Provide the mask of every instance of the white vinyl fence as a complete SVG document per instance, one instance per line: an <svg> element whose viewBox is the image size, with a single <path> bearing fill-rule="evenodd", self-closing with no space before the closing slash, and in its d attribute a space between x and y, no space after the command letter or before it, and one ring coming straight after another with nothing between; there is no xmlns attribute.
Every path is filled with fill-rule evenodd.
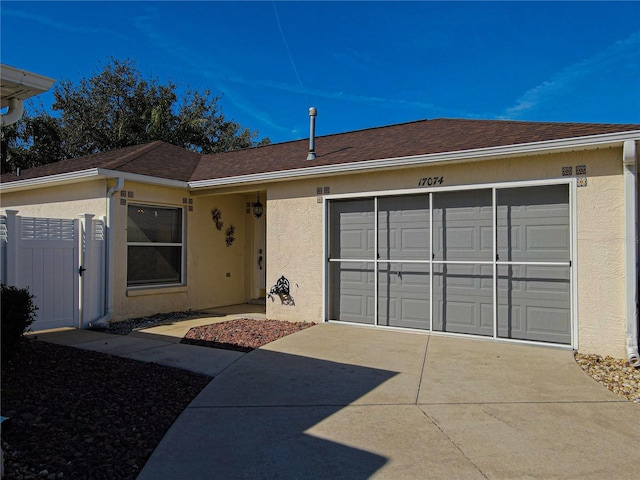
<svg viewBox="0 0 640 480"><path fill-rule="evenodd" d="M93 215L83 214L77 219L36 218L19 216L17 210L8 210L0 218L0 279L2 283L21 288L28 287L31 294L35 296L34 303L38 307L37 318L30 330L40 330L63 327L82 328L102 316L104 303L104 253L105 235L103 220L94 220Z"/></svg>

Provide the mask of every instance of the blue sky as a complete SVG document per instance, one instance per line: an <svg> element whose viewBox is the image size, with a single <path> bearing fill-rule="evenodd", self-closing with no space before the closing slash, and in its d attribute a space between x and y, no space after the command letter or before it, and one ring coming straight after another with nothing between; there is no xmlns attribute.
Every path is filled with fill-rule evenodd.
<svg viewBox="0 0 640 480"><path fill-rule="evenodd" d="M110 57L134 59L142 75L176 83L182 88L209 89L223 97L219 104L226 116L276 142L305 138L308 134L308 107L318 108L317 133L322 135L429 118L468 118L621 123L640 123L640 2L306 2L250 2L94 1L40 2L3 0L0 5L1 23L1 62L60 80L77 80L98 73ZM46 109L51 106L52 94L40 96Z"/></svg>

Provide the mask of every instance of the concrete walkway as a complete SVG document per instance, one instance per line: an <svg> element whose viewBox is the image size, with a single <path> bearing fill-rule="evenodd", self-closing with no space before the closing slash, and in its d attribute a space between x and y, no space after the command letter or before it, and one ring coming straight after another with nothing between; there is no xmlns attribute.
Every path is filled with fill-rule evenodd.
<svg viewBox="0 0 640 480"><path fill-rule="evenodd" d="M265 319L264 306L246 305L247 304L216 308L204 311L201 316L187 320L182 320L132 332L126 336L116 335L90 330L62 329L31 334L41 340L134 359L182 369L211 376L216 376L229 365L242 357L244 353L183 344L179 343L189 330L196 326L207 325L237 318L246 318Z"/></svg>
<svg viewBox="0 0 640 480"><path fill-rule="evenodd" d="M570 351L373 329L335 324L322 324L289 336L247 354L170 343L167 329L136 333L117 341L101 338L87 339L76 346L189 368L217 375L175 422L145 466L137 480L190 479L482 479L637 479L640 462L640 407L614 395L594 381L577 366Z"/></svg>

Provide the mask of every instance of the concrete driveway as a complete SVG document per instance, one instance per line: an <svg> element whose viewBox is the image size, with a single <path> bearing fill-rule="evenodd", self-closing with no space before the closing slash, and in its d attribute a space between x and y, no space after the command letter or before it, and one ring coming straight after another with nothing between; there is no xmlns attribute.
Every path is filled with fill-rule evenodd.
<svg viewBox="0 0 640 480"><path fill-rule="evenodd" d="M175 422L145 466L137 480L188 479L510 479L638 479L640 460L640 407L616 396L590 378L575 364L571 351L373 329L324 323L282 339L230 361Z"/></svg>

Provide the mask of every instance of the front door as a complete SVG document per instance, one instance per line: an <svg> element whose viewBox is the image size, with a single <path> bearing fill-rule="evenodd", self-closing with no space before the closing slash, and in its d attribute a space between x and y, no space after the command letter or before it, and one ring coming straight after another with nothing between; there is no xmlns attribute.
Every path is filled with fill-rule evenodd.
<svg viewBox="0 0 640 480"><path fill-rule="evenodd" d="M253 298L265 298L266 294L266 242L265 213L259 218L253 218L254 222L253 255L253 261L254 267L252 295Z"/></svg>

